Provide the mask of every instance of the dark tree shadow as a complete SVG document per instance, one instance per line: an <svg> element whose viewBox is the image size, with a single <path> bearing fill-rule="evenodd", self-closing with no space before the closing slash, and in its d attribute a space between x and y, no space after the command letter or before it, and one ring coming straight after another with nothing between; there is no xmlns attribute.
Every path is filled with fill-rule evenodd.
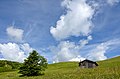
<svg viewBox="0 0 120 79"><path fill-rule="evenodd" d="M18 77L28 77L37 76L41 76L45 75L45 73L41 73L39 74L35 75L37 74L31 75L21 75Z"/></svg>

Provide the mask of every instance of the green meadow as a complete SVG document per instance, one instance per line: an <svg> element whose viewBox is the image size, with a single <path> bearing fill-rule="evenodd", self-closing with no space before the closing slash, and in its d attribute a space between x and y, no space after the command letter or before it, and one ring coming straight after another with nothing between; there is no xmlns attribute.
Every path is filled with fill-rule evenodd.
<svg viewBox="0 0 120 79"><path fill-rule="evenodd" d="M118 57L117 57L110 59L102 61L96 62L100 65L98 67L94 68L87 69L86 67L86 69L82 69L78 67L78 62L62 62L53 64L49 64L48 67L44 73L46 74L39 76L33 76L29 77L23 76L25 77L20 77L21 74L18 74L18 70L17 69L4 72L0 72L0 79L120 79L120 56Z"/></svg>

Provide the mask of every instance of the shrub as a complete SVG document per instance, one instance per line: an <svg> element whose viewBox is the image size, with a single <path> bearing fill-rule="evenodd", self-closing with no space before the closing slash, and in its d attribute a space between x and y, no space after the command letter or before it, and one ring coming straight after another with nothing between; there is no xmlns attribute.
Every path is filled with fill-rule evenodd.
<svg viewBox="0 0 120 79"><path fill-rule="evenodd" d="M2 72L13 71L12 67L9 65L5 65L4 67L0 67L0 72Z"/></svg>

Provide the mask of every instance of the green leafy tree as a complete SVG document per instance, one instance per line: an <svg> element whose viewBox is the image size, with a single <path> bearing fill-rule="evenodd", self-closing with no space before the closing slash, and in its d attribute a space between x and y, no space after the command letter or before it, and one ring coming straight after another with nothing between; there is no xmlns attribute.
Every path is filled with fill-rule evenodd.
<svg viewBox="0 0 120 79"><path fill-rule="evenodd" d="M43 70L44 72L47 67L47 63L48 64L46 59L42 56L40 56L34 49L31 54L30 52L30 54L27 59L24 60L23 66L20 67L20 69L19 73L20 73L24 76L34 76L41 75Z"/></svg>

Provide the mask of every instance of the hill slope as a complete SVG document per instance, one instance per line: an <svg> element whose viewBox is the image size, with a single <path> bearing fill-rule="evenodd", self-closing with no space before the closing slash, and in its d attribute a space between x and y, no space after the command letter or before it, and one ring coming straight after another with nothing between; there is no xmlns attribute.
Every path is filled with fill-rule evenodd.
<svg viewBox="0 0 120 79"><path fill-rule="evenodd" d="M18 69L22 64L22 63L10 61L4 60L0 60L0 73L3 72L12 71Z"/></svg>
<svg viewBox="0 0 120 79"><path fill-rule="evenodd" d="M16 73L19 71L8 72L0 73L0 79L27 79L25 78L30 79L120 79L120 56L118 57L117 57L110 59L102 61L96 62L100 65L96 68L90 69L82 69L78 67L78 62L64 62L52 64L48 65L48 69L45 71L45 75L40 76L28 77L19 77L20 74Z"/></svg>

